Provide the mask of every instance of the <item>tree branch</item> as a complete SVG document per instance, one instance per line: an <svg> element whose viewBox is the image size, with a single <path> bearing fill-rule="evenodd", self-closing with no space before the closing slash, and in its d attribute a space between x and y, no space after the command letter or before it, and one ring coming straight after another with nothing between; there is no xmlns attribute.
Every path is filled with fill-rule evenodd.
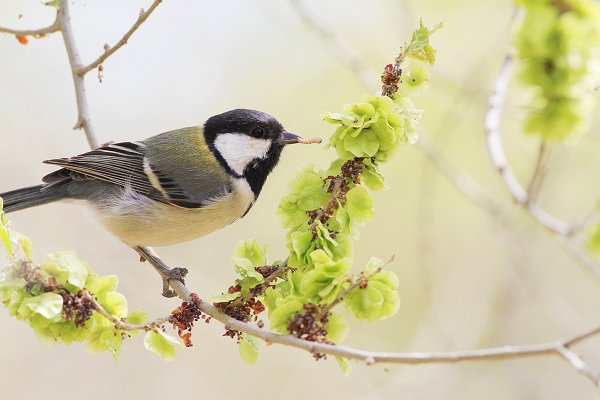
<svg viewBox="0 0 600 400"><path fill-rule="evenodd" d="M582 373L596 385L599 385L595 373L578 355L568 348L600 334L600 325L594 328L572 337L559 341L525 345L517 345L462 351L434 352L374 352L353 348L346 346L312 342L289 335L285 335L264 330L256 324L241 322L223 313L220 309L205 301L201 301L197 306L204 313L225 325L225 329L243 332L261 339L268 343L275 343L301 349L312 353L327 354L362 361L369 365L378 363L417 364L451 363L474 361L499 360L540 356L559 355L569 362L572 366ZM138 253L152 264L162 278L169 278L169 269L153 252L143 248L137 248ZM191 292L185 285L178 281L169 281L172 288L183 301L193 301Z"/></svg>
<svg viewBox="0 0 600 400"><path fill-rule="evenodd" d="M83 77L88 72L96 68L101 64L109 57L127 43L129 39L133 34L147 19L163 0L155 0L147 11L141 10L138 18L134 24L123 36L116 44L111 47L105 44L104 53L91 63L85 66L79 66L75 72L79 77Z"/></svg>
<svg viewBox="0 0 600 400"><path fill-rule="evenodd" d="M597 372L592 369L577 353L564 346L559 346L556 350L561 357L565 360L570 363L573 368L586 377L595 384L596 388L600 390L600 377Z"/></svg>
<svg viewBox="0 0 600 400"><path fill-rule="evenodd" d="M69 60L73 78L78 112L78 119L73 129L83 129L90 148L94 149L99 147L99 141L92 125L88 107L84 78L77 73L81 65L80 55L77 49L71 24L71 20L68 0L60 0L59 8L57 16L57 22L62 35L66 50Z"/></svg>
<svg viewBox="0 0 600 400"><path fill-rule="evenodd" d="M528 198L527 203L528 205L532 204L536 202L540 192L543 180L545 177L547 169L548 158L549 154L548 147L544 141L542 140L539 147L538 154L535 167L534 172L529 182L527 189Z"/></svg>
<svg viewBox="0 0 600 400"><path fill-rule="evenodd" d="M5 27L0 26L0 33L4 33L11 34L18 36L31 36L47 34L53 33L59 31L59 26L56 18L51 25L39 29L23 30L13 29Z"/></svg>
<svg viewBox="0 0 600 400"><path fill-rule="evenodd" d="M534 201L539 189L539 181L544 172L545 166L545 146L540 147L536 168L528 191L519 182L508 163L501 138L500 117L510 74L510 70L515 57L514 51L510 46L506 52L499 72L494 83L492 92L488 100L488 105L484 120L484 127L488 152L491 163L496 169L513 200L527 211L537 223L560 238L559 242L562 246L574 259L578 260L579 264L591 269L596 278L600 278L600 266L591 260L571 242L571 236L577 229L575 224L571 224L557 218L547 212ZM520 13L516 11L512 19L518 19Z"/></svg>

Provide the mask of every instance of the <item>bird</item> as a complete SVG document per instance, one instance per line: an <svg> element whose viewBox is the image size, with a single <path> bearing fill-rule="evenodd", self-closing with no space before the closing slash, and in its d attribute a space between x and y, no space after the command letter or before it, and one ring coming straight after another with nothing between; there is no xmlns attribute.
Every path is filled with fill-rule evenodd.
<svg viewBox="0 0 600 400"><path fill-rule="evenodd" d="M131 248L166 246L202 237L226 226L245 216L256 201L268 176L277 164L285 145L300 143L319 143L320 139L306 139L287 131L276 118L264 112L248 109L234 109L208 118L202 125L168 131L141 141L110 143L88 152L71 157L51 159L43 162L61 167L42 178L42 184L1 193L6 214L12 212L61 200L87 201L104 227Z"/></svg>

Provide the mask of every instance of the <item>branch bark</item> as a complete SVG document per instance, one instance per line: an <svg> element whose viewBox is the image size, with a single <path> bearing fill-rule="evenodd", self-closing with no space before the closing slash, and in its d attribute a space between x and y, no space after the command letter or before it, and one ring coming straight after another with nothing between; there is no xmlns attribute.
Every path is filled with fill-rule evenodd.
<svg viewBox="0 0 600 400"><path fill-rule="evenodd" d="M71 23L69 0L60 0L57 18L57 22L64 41L67 54L69 59L74 85L78 114L77 121L73 129L83 129L90 148L94 149L99 147L99 142L95 131L91 122L87 100L84 76L79 76L78 71L82 63L76 45Z"/></svg>
<svg viewBox="0 0 600 400"><path fill-rule="evenodd" d="M51 25L41 28L37 29L23 30L13 29L5 27L0 26L0 33L4 33L11 34L18 36L33 36L37 35L48 34L56 32L60 29L56 18Z"/></svg>
<svg viewBox="0 0 600 400"><path fill-rule="evenodd" d="M500 360L540 356L556 355L563 358L598 387L600 383L596 373L570 347L596 336L600 333L600 325L594 328L569 338L553 342L524 345L515 345L464 351L430 352L374 352L341 345L334 345L312 342L292 336L266 331L255 324L242 322L230 317L211 304L202 300L198 306L201 311L224 325L226 330L234 330L246 333L261 339L270 344L275 343L301 349L313 354L327 354L365 362L368 366L378 363L414 364L452 363L471 361L479 361ZM169 268L156 255L153 251L145 248L137 248L138 253L152 265L163 278L169 278ZM183 301L193 301L191 292L185 285L178 281L169 281L170 285Z"/></svg>

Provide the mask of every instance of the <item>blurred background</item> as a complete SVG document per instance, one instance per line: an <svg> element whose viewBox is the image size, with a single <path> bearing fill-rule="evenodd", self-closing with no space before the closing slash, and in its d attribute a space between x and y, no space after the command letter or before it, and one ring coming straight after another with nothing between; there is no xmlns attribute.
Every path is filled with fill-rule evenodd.
<svg viewBox="0 0 600 400"><path fill-rule="evenodd" d="M421 146L405 146L384 169L390 189L375 194L375 219L364 228L355 248L355 264L360 267L373 255L386 259L395 253L396 261L389 267L400 275L401 310L394 318L376 323L353 322L347 345L378 351L441 351L549 341L577 334L599 323L600 282L563 251L555 239L512 202L488 158L484 143L483 118L489 93L507 44L513 4L510 0L401 1L307 0L301 3L310 15L355 48L373 70L372 87L366 87L324 38L306 25L290 1L165 1L122 49L104 63L104 82L99 83L93 71L86 77L91 118L101 142L142 139L163 131L201 123L211 115L242 106L275 114L291 132L326 138L333 130L318 117L323 111L335 111L375 90L383 65L391 63L422 17L429 27L442 20L446 25L431 38L438 54L429 89L413 99L423 109ZM25 324L10 318L3 308L0 312L0 397L19 399L46 397L101 399L126 398L204 397L218 399L253 398L442 399L582 399L594 396L594 386L558 357L422 366L377 365L370 367L354 362L351 377L344 377L333 359L316 362L305 352L279 346L262 347L260 364L248 367L239 357L237 347L217 323L195 327L193 348L178 352L176 360L168 364L144 349L141 337L125 344L117 363L109 354L91 355L80 346L43 346ZM0 33L0 191L36 184L53 168L40 162L89 150L83 132L71 130L76 121L76 106L70 69L60 34L21 45L13 36ZM159 276L132 252L100 227L83 207L56 204L9 215L14 229L31 237L38 261L50 252L71 249L90 263L98 274L117 274L130 307L161 317L178 303L161 297ZM285 234L273 212L294 172L310 162L324 167L334 154L323 145L288 148L252 211L242 220L206 238L158 250L166 263L191 269L187 285L203 297L224 291L235 278L229 256L238 240L253 238L269 246L271 260L285 257ZM584 217L596 204L600 179L600 121L597 117L588 133L578 143L554 148L540 201L552 214L569 221ZM114 44L151 2L138 0L72 1L72 21L82 59L87 63L101 54L104 43ZM512 80L502 121L504 141L509 160L521 182L527 182L534 168L539 141L521 134L520 125L528 106L525 90ZM51 24L55 11L34 0L0 0L0 25L15 28L35 28ZM424 154L423 147L435 149L434 161L475 180L497 206L492 212L475 204L456 189ZM577 347L593 368L600 369L600 340L595 339Z"/></svg>

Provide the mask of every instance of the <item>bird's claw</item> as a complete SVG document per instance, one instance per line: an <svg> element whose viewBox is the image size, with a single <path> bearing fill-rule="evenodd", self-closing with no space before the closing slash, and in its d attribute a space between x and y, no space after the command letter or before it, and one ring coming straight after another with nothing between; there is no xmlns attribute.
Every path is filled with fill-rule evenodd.
<svg viewBox="0 0 600 400"><path fill-rule="evenodd" d="M164 297L171 298L177 296L177 293L170 288L170 281L175 280L185 284L184 279L188 272L187 268L174 268L169 271L168 277L163 278L163 290L162 294Z"/></svg>

